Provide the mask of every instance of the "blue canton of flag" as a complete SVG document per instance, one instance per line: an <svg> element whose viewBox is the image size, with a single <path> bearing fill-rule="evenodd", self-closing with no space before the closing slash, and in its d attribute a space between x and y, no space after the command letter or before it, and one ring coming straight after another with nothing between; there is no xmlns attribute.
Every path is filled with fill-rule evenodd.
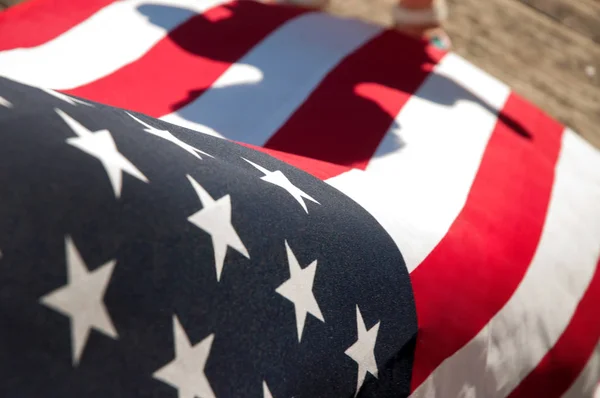
<svg viewBox="0 0 600 398"><path fill-rule="evenodd" d="M214 137L187 130L143 115L0 79L0 317L1 397L276 397L396 397L408 395L413 348L417 325L409 277L400 252L385 231L364 209L340 192L300 170L260 152Z"/></svg>

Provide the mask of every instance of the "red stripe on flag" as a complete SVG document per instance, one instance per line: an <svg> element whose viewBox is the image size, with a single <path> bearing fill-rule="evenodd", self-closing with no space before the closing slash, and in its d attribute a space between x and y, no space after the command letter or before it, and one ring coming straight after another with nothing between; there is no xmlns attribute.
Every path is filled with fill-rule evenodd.
<svg viewBox="0 0 600 398"><path fill-rule="evenodd" d="M257 150L270 155L278 159L302 170L322 180L326 180L350 170L350 168L343 166L305 157L288 153L244 143L238 141L238 144Z"/></svg>
<svg viewBox="0 0 600 398"><path fill-rule="evenodd" d="M211 86L216 79L249 50L284 22L305 11L288 7L276 7L252 1L240 1L212 8L203 14L194 17L175 29L140 59L105 77L83 86L65 92L69 94L147 114L154 117L159 117L177 110L195 99Z"/></svg>
<svg viewBox="0 0 600 398"><path fill-rule="evenodd" d="M433 67L442 58L442 53L420 42L405 37L394 31L386 31L349 56L327 76L304 103L265 145L265 147L350 167L364 169L401 108L422 83Z"/></svg>
<svg viewBox="0 0 600 398"><path fill-rule="evenodd" d="M589 286L577 307L568 326L555 344L547 353L537 366L520 384L511 394L510 398L524 397L525 398L537 396L549 398L562 396L577 378L591 356L600 338L600 319L598 307L600 300L600 261L599 261Z"/></svg>
<svg viewBox="0 0 600 398"><path fill-rule="evenodd" d="M115 0L88 0L75 2L71 0L30 0L14 6L0 13L0 51L18 48L35 47L51 40L85 20L101 9Z"/></svg>
<svg viewBox="0 0 600 398"><path fill-rule="evenodd" d="M442 361L453 354L475 336L505 304L518 286L532 259L540 238L552 190L555 166L560 149L563 127L529 103L511 93L500 115L464 207L444 238L430 254L411 274L419 322L419 330L412 376L412 390L416 389Z"/></svg>

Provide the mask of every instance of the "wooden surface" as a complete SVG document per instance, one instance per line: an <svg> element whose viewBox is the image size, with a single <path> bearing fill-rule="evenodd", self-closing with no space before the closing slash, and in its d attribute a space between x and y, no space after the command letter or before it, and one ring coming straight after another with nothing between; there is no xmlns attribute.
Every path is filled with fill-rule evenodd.
<svg viewBox="0 0 600 398"><path fill-rule="evenodd" d="M538 11L576 31L592 39L597 43L600 43L600 1L596 0L578 1L550 0L520 0L521 2L530 6Z"/></svg>
<svg viewBox="0 0 600 398"><path fill-rule="evenodd" d="M515 91L579 133L600 149L600 0L448 0L450 5L450 19L446 26L454 44L454 51L511 86ZM338 15L355 17L388 26L391 22L390 9L396 0L333 0L328 10ZM22 0L0 0L0 4L8 5Z"/></svg>

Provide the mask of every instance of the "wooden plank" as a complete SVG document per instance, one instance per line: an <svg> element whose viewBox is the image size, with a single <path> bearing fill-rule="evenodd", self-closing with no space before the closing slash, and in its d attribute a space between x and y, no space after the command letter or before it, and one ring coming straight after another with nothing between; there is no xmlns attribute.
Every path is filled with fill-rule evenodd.
<svg viewBox="0 0 600 398"><path fill-rule="evenodd" d="M528 5L549 16L557 21L590 38L597 43L600 43L600 3L596 0L578 0L574 1L562 0L518 0Z"/></svg>
<svg viewBox="0 0 600 398"><path fill-rule="evenodd" d="M565 26L514 0L449 0L452 16L447 26L457 52L475 64L509 84L515 91L533 102L565 124L571 127L600 149L600 45L573 31ZM593 76L588 75L591 66L598 72Z"/></svg>

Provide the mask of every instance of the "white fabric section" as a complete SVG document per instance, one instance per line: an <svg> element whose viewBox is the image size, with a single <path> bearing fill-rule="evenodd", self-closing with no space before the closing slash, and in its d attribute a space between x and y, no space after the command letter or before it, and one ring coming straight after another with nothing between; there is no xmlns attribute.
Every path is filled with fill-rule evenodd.
<svg viewBox="0 0 600 398"><path fill-rule="evenodd" d="M380 32L381 28L353 20L341 19L320 13L308 13L289 21L272 33L220 76L210 89L191 103L171 114L161 117L165 121L199 131L260 146L265 143L306 99L322 80L343 58Z"/></svg>
<svg viewBox="0 0 600 398"><path fill-rule="evenodd" d="M419 25L440 23L448 18L448 7L445 0L438 0L433 2L432 7L427 9L410 9L397 5L393 10L394 22L398 25Z"/></svg>
<svg viewBox="0 0 600 398"><path fill-rule="evenodd" d="M392 126L383 139L365 171L353 170L328 180L329 183L355 200L371 213L391 236L402 252L408 268L411 273L441 240L463 207L476 174L489 139L496 124L498 110L502 108L509 94L509 88L456 55L448 54L440 62L422 85L399 112Z"/></svg>
<svg viewBox="0 0 600 398"><path fill-rule="evenodd" d="M86 20L59 36L37 47L16 49L0 52L0 75L31 85L56 89L70 89L89 83L105 76L138 59L148 51L170 31L191 17L208 9L225 2L224 0L158 0L150 2L143 0L131 0L127 1L117 1L105 7Z"/></svg>
<svg viewBox="0 0 600 398"><path fill-rule="evenodd" d="M595 350L584 368L575 381L563 396L563 398L600 398L600 343L596 346ZM594 395L594 391L596 391L596 395Z"/></svg>
<svg viewBox="0 0 600 398"><path fill-rule="evenodd" d="M321 7L326 5L328 1L326 0L276 0L277 3L284 4L290 4L307 7Z"/></svg>
<svg viewBox="0 0 600 398"><path fill-rule="evenodd" d="M547 216L540 241L532 262L518 288L507 303L475 338L441 364L427 380L414 392L413 397L442 397L455 396L484 397L505 397L534 369L550 348L554 345L569 323L573 313L591 281L600 252L600 154L582 139L567 129L564 135Z"/></svg>

